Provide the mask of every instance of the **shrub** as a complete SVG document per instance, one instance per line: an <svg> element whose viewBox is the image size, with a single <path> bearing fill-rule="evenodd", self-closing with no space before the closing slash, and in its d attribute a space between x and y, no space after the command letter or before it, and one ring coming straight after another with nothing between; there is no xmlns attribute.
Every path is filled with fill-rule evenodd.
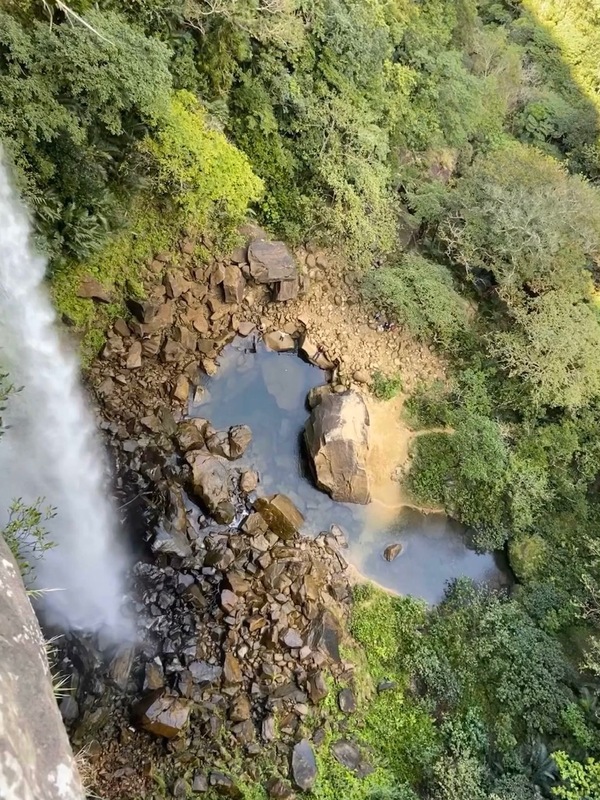
<svg viewBox="0 0 600 800"><path fill-rule="evenodd" d="M372 392L377 398L383 400L390 400L402 391L402 379L398 376L386 376L382 373L378 371L373 374Z"/></svg>
<svg viewBox="0 0 600 800"><path fill-rule="evenodd" d="M364 282L364 294L367 299L385 312L389 318L404 326L414 336L423 340L427 339L448 347L465 328L467 324L466 304L454 287L450 272L443 266L416 254L406 254L397 265L369 271Z"/></svg>
<svg viewBox="0 0 600 800"><path fill-rule="evenodd" d="M258 199L262 191L262 182L253 173L247 157L228 142L222 133L210 127L204 110L189 92L181 91L174 94L165 124L152 138L148 136L142 148L154 158L157 190L176 204L182 212L182 221L197 226L219 227L222 233L228 229L232 229L245 218L250 203Z"/></svg>

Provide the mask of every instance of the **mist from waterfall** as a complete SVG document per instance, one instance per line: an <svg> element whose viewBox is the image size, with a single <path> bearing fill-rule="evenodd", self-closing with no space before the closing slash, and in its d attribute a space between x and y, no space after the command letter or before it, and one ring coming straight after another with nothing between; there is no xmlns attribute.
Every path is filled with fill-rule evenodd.
<svg viewBox="0 0 600 800"><path fill-rule="evenodd" d="M128 627L121 614L125 557L117 541L117 518L112 506L103 451L96 437L94 420L80 384L76 356L62 343L53 308L44 284L46 261L36 254L31 238L31 228L22 204L10 184L8 172L0 160L0 372L8 372L12 385L23 389L10 395L3 417L7 429L0 441L0 530L7 523L9 506L16 497L30 504L43 497L43 506L52 506L57 514L45 524L49 539L57 544L34 563L37 587L57 590L44 595L44 612L51 623L75 629L111 629L115 638L128 635Z"/></svg>

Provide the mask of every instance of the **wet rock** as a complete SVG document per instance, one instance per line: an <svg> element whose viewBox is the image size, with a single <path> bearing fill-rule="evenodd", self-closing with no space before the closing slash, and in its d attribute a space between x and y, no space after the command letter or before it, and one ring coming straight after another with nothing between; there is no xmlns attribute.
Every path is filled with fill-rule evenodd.
<svg viewBox="0 0 600 800"><path fill-rule="evenodd" d="M184 404L188 402L191 385L189 378L185 374L180 374L177 378L173 390L172 398Z"/></svg>
<svg viewBox="0 0 600 800"><path fill-rule="evenodd" d="M356 744L347 740L343 739L334 743L331 747L332 754L337 761L348 769L355 772L359 772L362 764L362 757L359 749Z"/></svg>
<svg viewBox="0 0 600 800"><path fill-rule="evenodd" d="M310 409L313 409L320 404L324 396L331 394L332 388L330 384L324 384L324 385L313 387L309 392L307 396L307 402Z"/></svg>
<svg viewBox="0 0 600 800"><path fill-rule="evenodd" d="M394 543L386 547L383 554L386 561L390 562L394 560L402 551L403 547L401 543Z"/></svg>
<svg viewBox="0 0 600 800"><path fill-rule="evenodd" d="M356 703L354 694L352 690L348 688L343 688L338 695L338 704L341 711L346 714L350 714L356 712Z"/></svg>
<svg viewBox="0 0 600 800"><path fill-rule="evenodd" d="M180 422L177 428L176 437L179 448L183 453L204 448L205 444L204 436L206 428L206 420L200 419L193 419L188 421Z"/></svg>
<svg viewBox="0 0 600 800"><path fill-rule="evenodd" d="M244 298L245 280L240 268L234 265L230 265L225 268L223 286L225 303L234 303L241 304Z"/></svg>
<svg viewBox="0 0 600 800"><path fill-rule="evenodd" d="M249 493L255 491L258 485L259 479L258 473L253 470L247 470L242 473L239 485L242 492Z"/></svg>
<svg viewBox="0 0 600 800"><path fill-rule="evenodd" d="M295 342L292 336L282 331L272 331L265 334L263 338L266 346L273 351L280 352L293 351L295 348Z"/></svg>
<svg viewBox="0 0 600 800"><path fill-rule="evenodd" d="M130 673L132 668L135 649L134 645L122 645L114 656L110 663L108 671L109 677L112 683L119 689L124 692L127 687Z"/></svg>
<svg viewBox="0 0 600 800"><path fill-rule="evenodd" d="M328 689L324 674L322 672L318 672L311 676L310 676L307 682L307 687L309 696L313 704L317 704L328 695Z"/></svg>
<svg viewBox="0 0 600 800"><path fill-rule="evenodd" d="M129 350L127 355L126 366L127 369L136 369L142 367L142 344L138 341L134 341Z"/></svg>
<svg viewBox="0 0 600 800"><path fill-rule="evenodd" d="M72 694L66 694L61 700L59 706L60 712L63 719L66 723L72 723L79 718L79 706L75 698Z"/></svg>
<svg viewBox="0 0 600 800"><path fill-rule="evenodd" d="M292 774L294 781L299 788L304 791L308 791L312 789L316 780L317 774L317 766L314 752L310 743L307 739L303 739L295 745L292 752Z"/></svg>
<svg viewBox="0 0 600 800"><path fill-rule="evenodd" d="M223 464L216 458L200 451L192 451L187 453L186 458L192 469L192 483L194 491L217 521L227 524L231 519L225 521L222 517L228 517L228 510L226 506L229 501L229 479L227 471Z"/></svg>
<svg viewBox="0 0 600 800"><path fill-rule="evenodd" d="M235 785L231 778L230 778L223 773L217 771L209 773L209 783L218 795L231 798L235 800L242 800L243 796L241 792Z"/></svg>
<svg viewBox="0 0 600 800"><path fill-rule="evenodd" d="M294 796L294 792L289 784L281 778L275 776L270 778L266 785L268 796L273 800L293 800Z"/></svg>
<svg viewBox="0 0 600 800"><path fill-rule="evenodd" d="M364 504L370 502L370 494L367 467L367 458L369 446L369 415L363 398L356 392L345 392L340 394L329 394L324 396L319 404L314 408L305 428L305 440L318 487L328 492L334 500L341 502L350 502Z"/></svg>
<svg viewBox="0 0 600 800"><path fill-rule="evenodd" d="M77 291L77 297L84 299L91 299L107 304L111 302L111 297L109 292L103 285L93 278L88 276L82 280Z"/></svg>
<svg viewBox="0 0 600 800"><path fill-rule="evenodd" d="M240 665L238 659L231 653L229 652L225 654L223 669L223 679L227 685L233 685L241 683L242 679L242 674Z"/></svg>
<svg viewBox="0 0 600 800"><path fill-rule="evenodd" d="M245 425L235 425L230 428L228 434L230 450L230 458L235 459L240 458L245 452L252 440L252 432L249 426Z"/></svg>
<svg viewBox="0 0 600 800"><path fill-rule="evenodd" d="M166 738L174 738L183 730L187 723L191 707L189 701L169 694L162 689L153 692L134 706L133 713L135 720L143 729L152 734Z"/></svg>
<svg viewBox="0 0 600 800"><path fill-rule="evenodd" d="M151 546L152 551L156 554L160 553L185 558L191 556L191 546L189 541L184 533L175 529L173 526L168 529L161 524L157 529L153 540Z"/></svg>
<svg viewBox="0 0 600 800"><path fill-rule="evenodd" d="M292 538L302 526L304 522L304 518L289 498L282 494L278 494L265 498L258 498L254 505L256 510L263 517L271 531L282 539L287 540Z"/></svg>
<svg viewBox="0 0 600 800"><path fill-rule="evenodd" d="M298 274L297 266L285 243L277 241L273 242L254 240L249 246L247 255L250 273L255 282L265 284L283 281L292 281L296 279Z"/></svg>
<svg viewBox="0 0 600 800"><path fill-rule="evenodd" d="M208 780L206 776L199 773L194 776L192 784L192 793L204 793L208 791Z"/></svg>
<svg viewBox="0 0 600 800"><path fill-rule="evenodd" d="M143 687L144 691L152 691L164 688L164 671L162 665L158 659L156 661L147 663L145 667Z"/></svg>
<svg viewBox="0 0 600 800"><path fill-rule="evenodd" d="M217 683L221 678L223 671L220 666L210 664L204 661L194 661L189 664L188 668L194 683L202 687Z"/></svg>

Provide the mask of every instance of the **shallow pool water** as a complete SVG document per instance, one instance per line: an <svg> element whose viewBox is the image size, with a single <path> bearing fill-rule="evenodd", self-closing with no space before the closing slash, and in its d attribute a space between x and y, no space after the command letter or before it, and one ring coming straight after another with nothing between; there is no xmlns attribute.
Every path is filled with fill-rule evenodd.
<svg viewBox="0 0 600 800"><path fill-rule="evenodd" d="M398 593L415 595L432 603L441 600L447 580L464 576L498 585L508 582L500 559L492 554L479 554L468 547L463 528L442 514L427 514L405 507L382 519L375 508L335 502L313 485L302 441L304 425L309 415L305 397L310 389L325 382L325 373L305 362L294 353L277 353L267 350L259 338L251 337L237 339L223 351L219 359L219 371L214 377L205 379L203 403L192 406L191 415L209 418L216 428L245 423L253 430L253 442L237 465L247 465L259 470L262 493L281 492L289 496L305 516L305 533L316 535L335 523L342 528L348 541L347 558L363 575ZM384 547L395 542L402 542L403 552L391 563L383 558Z"/></svg>

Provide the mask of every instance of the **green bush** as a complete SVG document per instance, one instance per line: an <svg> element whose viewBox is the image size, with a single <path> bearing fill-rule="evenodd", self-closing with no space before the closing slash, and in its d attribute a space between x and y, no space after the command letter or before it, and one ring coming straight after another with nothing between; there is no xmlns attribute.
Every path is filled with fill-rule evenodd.
<svg viewBox="0 0 600 800"><path fill-rule="evenodd" d="M166 121L158 132L144 141L142 149L151 155L155 162L156 188L164 197L172 200L181 211L181 221L199 228L205 226L216 228L222 233L233 228L244 220L250 203L258 199L262 191L262 182L253 173L247 157L228 142L223 133L210 128L203 109L189 92L180 91L174 94Z"/></svg>
<svg viewBox="0 0 600 800"><path fill-rule="evenodd" d="M374 395L381 400L390 400L402 391L402 380L400 376L386 376L382 373L378 371L373 374L372 390Z"/></svg>
<svg viewBox="0 0 600 800"><path fill-rule="evenodd" d="M454 287L451 273L443 266L416 254L406 254L397 265L369 271L365 278L363 289L365 298L385 312L389 318L404 326L414 336L423 340L430 340L447 347L465 330L467 323L467 309L465 300L460 296Z"/></svg>

